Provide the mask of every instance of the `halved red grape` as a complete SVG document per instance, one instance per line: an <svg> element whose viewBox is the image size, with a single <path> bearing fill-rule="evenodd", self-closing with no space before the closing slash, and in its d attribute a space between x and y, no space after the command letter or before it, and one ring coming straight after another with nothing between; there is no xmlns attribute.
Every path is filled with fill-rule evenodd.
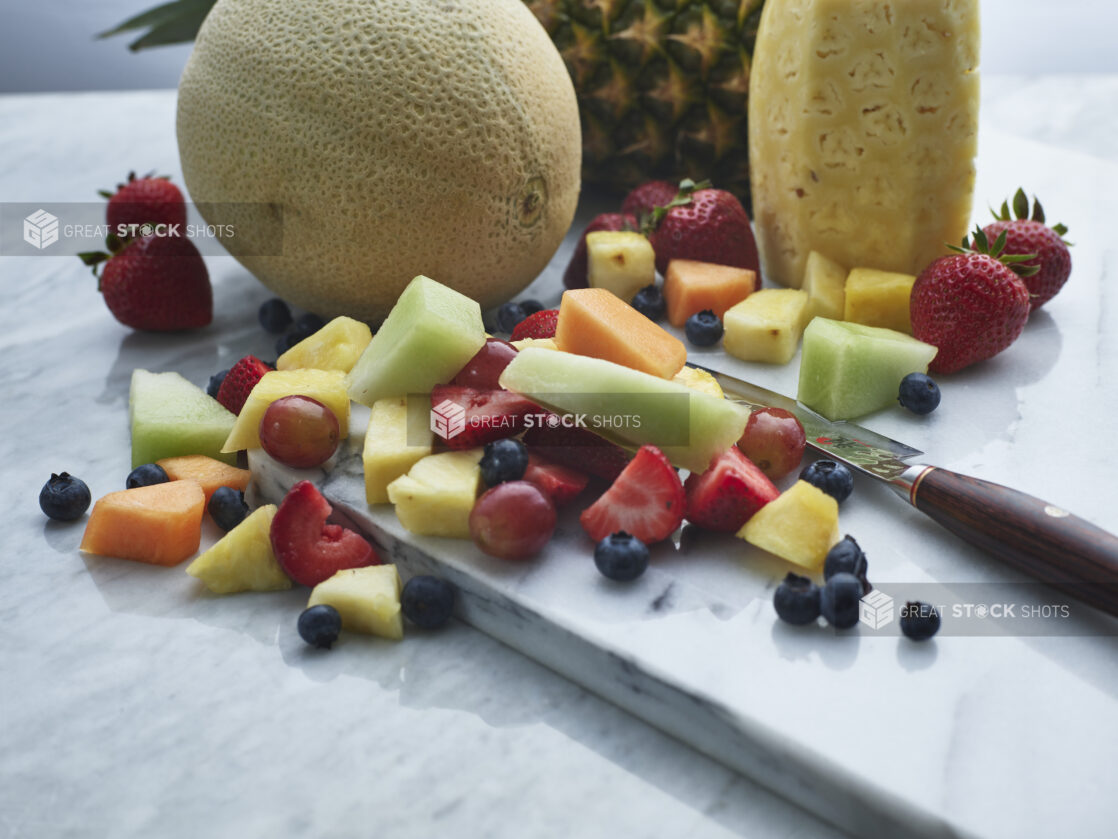
<svg viewBox="0 0 1118 839"><path fill-rule="evenodd" d="M739 449L773 481L779 480L799 467L806 444L805 432L801 423L792 413L784 409L773 407L764 407L753 410L738 445Z"/></svg>
<svg viewBox="0 0 1118 839"><path fill-rule="evenodd" d="M475 503L469 518L470 531L475 544L484 552L494 557L511 560L525 560L537 554L549 541L554 531L557 516L555 506L548 495L533 483L521 480L502 483L486 491Z"/></svg>
<svg viewBox="0 0 1118 839"><path fill-rule="evenodd" d="M274 460L293 468L312 468L325 462L334 454L339 444L340 430L338 419L329 407L310 397L299 395L290 395L278 399L271 403L265 412L260 423L259 434L262 447Z"/></svg>
<svg viewBox="0 0 1118 839"><path fill-rule="evenodd" d="M485 344L456 375L449 384L467 386L483 390L499 389L498 381L501 373L517 354L516 348L506 341L490 337Z"/></svg>

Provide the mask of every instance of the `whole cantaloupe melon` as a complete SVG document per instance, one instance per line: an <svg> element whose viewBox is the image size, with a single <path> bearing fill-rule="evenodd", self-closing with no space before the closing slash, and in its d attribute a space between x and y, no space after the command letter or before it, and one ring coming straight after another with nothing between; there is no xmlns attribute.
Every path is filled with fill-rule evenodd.
<svg viewBox="0 0 1118 839"><path fill-rule="evenodd" d="M209 225L231 225L222 243L266 286L294 304L328 318L343 314L366 320L382 319L408 282L423 273L491 307L517 294L545 267L569 228L578 198L581 143L576 97L566 68L547 34L520 0L219 0L203 24L179 86L177 129L183 175L191 197Z"/></svg>

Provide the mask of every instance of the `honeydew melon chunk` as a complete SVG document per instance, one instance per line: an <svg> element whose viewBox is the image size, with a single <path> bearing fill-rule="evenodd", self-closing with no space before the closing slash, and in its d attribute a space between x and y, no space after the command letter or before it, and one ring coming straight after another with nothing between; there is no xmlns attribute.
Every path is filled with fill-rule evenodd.
<svg viewBox="0 0 1118 839"><path fill-rule="evenodd" d="M132 374L129 397L129 409L132 445L132 467L169 457L199 454L215 458L229 464L235 463L235 455L222 453L222 447L236 420L236 416L194 384L175 372L155 373L137 368Z"/></svg>
<svg viewBox="0 0 1118 839"><path fill-rule="evenodd" d="M351 399L371 407L378 399L412 393L429 393L435 385L450 381L487 341L480 306L476 301L421 274L413 279L404 290L382 325L348 374L347 385Z"/></svg>
<svg viewBox="0 0 1118 839"><path fill-rule="evenodd" d="M741 437L750 412L744 406L697 391L688 386L601 359L529 347L521 351L503 371L499 381L502 387L519 393L559 414L584 415L586 428L631 449L646 444L658 446L674 465L696 472L705 471L713 459L734 444Z"/></svg>
<svg viewBox="0 0 1118 839"><path fill-rule="evenodd" d="M938 348L895 330L817 317L804 330L797 398L805 405L832 420L851 419L896 403L901 380L910 373L927 371L928 365L935 356Z"/></svg>
<svg viewBox="0 0 1118 839"><path fill-rule="evenodd" d="M308 608L317 605L329 605L338 610L344 630L369 634L393 640L403 639L403 626L400 600L401 584L395 564L383 564L339 571L333 576L315 586L308 601Z"/></svg>
<svg viewBox="0 0 1118 839"><path fill-rule="evenodd" d="M808 301L804 314L805 325L816 317L825 317L839 320L844 319L845 287L848 273L844 267L816 251L811 251L806 260L803 282L801 288L808 293Z"/></svg>
<svg viewBox="0 0 1118 839"><path fill-rule="evenodd" d="M340 438L344 439L348 434L350 400L345 387L345 375L341 370L302 369L268 372L256 383L245 402L221 450L226 453L260 447L259 426L264 414L271 403L282 397L292 395L301 395L320 401L333 412L339 423Z"/></svg>
<svg viewBox="0 0 1118 839"><path fill-rule="evenodd" d="M390 502L396 505L396 515L405 528L418 535L470 538L469 516L477 497L480 484L480 460L484 449L473 448L429 455L416 462L407 474L396 479L387 486L387 494Z"/></svg>
<svg viewBox="0 0 1118 839"><path fill-rule="evenodd" d="M834 498L802 479L764 506L747 521L737 534L739 538L804 568L817 571L821 569L829 549L839 541L838 504Z"/></svg>
<svg viewBox="0 0 1118 839"><path fill-rule="evenodd" d="M390 483L408 472L420 459L432 454L434 437L428 421L422 427L412 424L411 433L416 439L409 443L409 414L407 397L388 397L376 401L372 407L363 449L363 462L367 501L370 505L389 503L387 487ZM430 403L424 399L423 411L424 419L429 417Z"/></svg>
<svg viewBox="0 0 1118 839"><path fill-rule="evenodd" d="M278 563L270 539L270 526L278 506L271 504L259 507L206 551L194 560L186 569L187 573L200 580L215 594L228 594L247 591L274 591L290 589L293 583Z"/></svg>
<svg viewBox="0 0 1118 839"><path fill-rule="evenodd" d="M276 369L281 370L308 368L350 371L372 339L372 333L368 325L347 316L340 316L333 319L320 329L287 350L276 360Z"/></svg>

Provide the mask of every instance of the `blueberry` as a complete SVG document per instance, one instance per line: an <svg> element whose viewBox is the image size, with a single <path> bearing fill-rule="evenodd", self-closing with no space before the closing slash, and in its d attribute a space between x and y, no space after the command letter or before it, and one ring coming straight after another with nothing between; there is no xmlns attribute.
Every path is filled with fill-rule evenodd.
<svg viewBox="0 0 1118 839"><path fill-rule="evenodd" d="M533 299L528 300L520 301L520 305L524 313L525 317L529 316L545 309L543 305L540 301Z"/></svg>
<svg viewBox="0 0 1118 839"><path fill-rule="evenodd" d="M420 575L410 578L401 591L401 607L404 617L417 626L427 629L433 629L441 626L447 622L451 616L456 598L456 588L447 581L431 575Z"/></svg>
<svg viewBox="0 0 1118 839"><path fill-rule="evenodd" d="M916 414L924 415L934 411L939 404L941 395L937 384L926 374L915 372L905 376L900 383L898 400L903 407Z"/></svg>
<svg viewBox="0 0 1118 839"><path fill-rule="evenodd" d="M714 346L723 336L723 326L721 320L710 310L703 310L690 316L685 324L685 332L688 339L693 345L700 347Z"/></svg>
<svg viewBox="0 0 1118 839"><path fill-rule="evenodd" d="M154 463L147 463L137 467L130 472L126 480L126 488L134 488L168 482L170 478L162 467Z"/></svg>
<svg viewBox="0 0 1118 839"><path fill-rule="evenodd" d="M215 399L222 383L229 372L229 369L225 369L211 376L206 389L207 394Z"/></svg>
<svg viewBox="0 0 1118 839"><path fill-rule="evenodd" d="M91 494L87 485L81 480L70 475L66 471L58 474L53 473L41 490L39 497L39 503L43 512L52 519L63 521L75 520L83 515L91 503Z"/></svg>
<svg viewBox="0 0 1118 839"><path fill-rule="evenodd" d="M292 324L292 313L287 303L278 298L272 298L260 305L258 312L258 319L263 329L269 333L278 334L282 333Z"/></svg>
<svg viewBox="0 0 1118 839"><path fill-rule="evenodd" d="M499 307L496 317L497 326L498 330L504 333L511 333L515 328L527 315L521 303L515 302L508 302Z"/></svg>
<svg viewBox="0 0 1118 839"><path fill-rule="evenodd" d="M215 490L210 499L207 508L215 523L224 531L230 531L243 521L249 514L249 509L245 501L243 492L232 487L222 486Z"/></svg>
<svg viewBox="0 0 1118 839"><path fill-rule="evenodd" d="M846 500L853 491L853 479L851 471L843 464L829 460L819 460L812 463L801 472L800 479L812 484L833 497L840 503Z"/></svg>
<svg viewBox="0 0 1118 839"><path fill-rule="evenodd" d="M777 588L774 595L774 607L778 617L788 623L795 625L805 625L813 622L820 616L820 588L808 578L789 572Z"/></svg>
<svg viewBox="0 0 1118 839"><path fill-rule="evenodd" d="M634 308L656 323L663 319L666 313L666 303L661 289L653 284L640 289L633 297L631 304Z"/></svg>
<svg viewBox="0 0 1118 839"><path fill-rule="evenodd" d="M931 605L916 601L908 601L901 611L900 622L900 627L904 635L915 641L927 640L936 634L941 624L941 618L937 611Z"/></svg>
<svg viewBox="0 0 1118 839"><path fill-rule="evenodd" d="M609 579L625 582L633 580L642 575L648 566L649 554L647 546L634 536L623 531L619 531L603 539L595 548L594 561L599 571Z"/></svg>
<svg viewBox="0 0 1118 839"><path fill-rule="evenodd" d="M320 604L305 609L298 617L297 627L300 636L307 644L317 647L329 649L339 636L342 626L342 621L339 613L332 605Z"/></svg>
<svg viewBox="0 0 1118 839"><path fill-rule="evenodd" d="M860 599L863 595L862 581L850 573L839 572L826 581L820 596L820 611L824 618L836 629L849 629L858 623Z"/></svg>
<svg viewBox="0 0 1118 839"><path fill-rule="evenodd" d="M832 547L826 556L823 567L823 576L826 581L837 573L847 573L863 579L867 576L868 562L865 554L853 537L847 535Z"/></svg>
<svg viewBox="0 0 1118 839"><path fill-rule="evenodd" d="M528 463L528 455L525 445L516 439L502 439L486 444L480 463L481 477L487 486L492 487L504 482L519 480L524 476Z"/></svg>
<svg viewBox="0 0 1118 839"><path fill-rule="evenodd" d="M291 331L279 336L276 340L275 345L275 349L277 356L282 355L293 346L301 341L306 336L301 336L294 331Z"/></svg>
<svg viewBox="0 0 1118 839"><path fill-rule="evenodd" d="M294 325L293 332L300 336L299 341L317 332L326 325L326 321L319 316L312 313L305 313L296 320Z"/></svg>

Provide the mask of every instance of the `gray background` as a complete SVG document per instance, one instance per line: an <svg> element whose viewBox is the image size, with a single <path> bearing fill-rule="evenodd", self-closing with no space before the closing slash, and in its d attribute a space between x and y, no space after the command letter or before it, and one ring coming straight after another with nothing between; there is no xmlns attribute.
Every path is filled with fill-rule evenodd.
<svg viewBox="0 0 1118 839"><path fill-rule="evenodd" d="M0 92L24 92L174 88L190 50L189 45L159 48L135 54L125 47L135 36L130 33L105 40L94 40L92 36L159 2L159 0L0 0ZM1118 27L1118 3L1113 0L982 0L983 49L982 70L987 73L1055 73L1118 72L1118 52L1112 46L1113 33Z"/></svg>

